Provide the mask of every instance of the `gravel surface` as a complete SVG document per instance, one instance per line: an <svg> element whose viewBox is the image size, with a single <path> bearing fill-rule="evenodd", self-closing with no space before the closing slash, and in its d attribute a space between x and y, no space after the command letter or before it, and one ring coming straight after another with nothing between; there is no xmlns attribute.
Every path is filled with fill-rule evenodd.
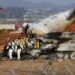
<svg viewBox="0 0 75 75"><path fill-rule="evenodd" d="M65 60L60 62L56 61L54 61L53 60L52 65L50 65L47 59L43 59L39 58L40 59L32 60L33 59L27 60L28 59L24 60L16 61L18 60L9 61L11 60L0 61L0 75L75 75L75 61L69 60Z"/></svg>

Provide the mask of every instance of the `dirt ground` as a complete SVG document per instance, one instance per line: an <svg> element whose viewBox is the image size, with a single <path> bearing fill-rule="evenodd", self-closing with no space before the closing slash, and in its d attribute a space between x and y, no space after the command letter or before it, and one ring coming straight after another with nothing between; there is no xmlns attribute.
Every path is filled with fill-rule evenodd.
<svg viewBox="0 0 75 75"><path fill-rule="evenodd" d="M65 60L60 62L56 61L54 61L53 60L52 65L50 65L48 60L47 59L43 59L39 58L40 59L32 60L33 59L26 60L28 59L17 61L19 60L15 60L11 61L10 60L4 61L0 61L0 75L75 75L75 61L71 60Z"/></svg>
<svg viewBox="0 0 75 75"><path fill-rule="evenodd" d="M16 60L10 61L7 57L7 60L2 60L4 61L0 60L0 75L75 75L75 61L73 60L64 60L60 62L58 61L53 61L51 65L50 66L49 60L45 59L44 59L40 57L41 58L34 60L30 59L18 60L20 61ZM4 44L7 42L4 40L6 37L9 38L7 37L11 35L3 36L6 34L2 34L2 36L0 36L0 41L1 39L0 44L0 52L2 52L4 47ZM15 38L17 37L14 37L16 35L13 36L12 34L12 39L13 37Z"/></svg>

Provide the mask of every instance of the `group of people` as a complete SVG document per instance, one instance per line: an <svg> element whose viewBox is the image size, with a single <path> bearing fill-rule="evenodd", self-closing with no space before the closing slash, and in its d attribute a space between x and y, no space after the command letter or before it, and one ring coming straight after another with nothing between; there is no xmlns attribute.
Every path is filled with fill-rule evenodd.
<svg viewBox="0 0 75 75"><path fill-rule="evenodd" d="M17 59L20 60L21 58L21 53L24 52L29 52L27 50L31 51L33 48L40 48L40 43L38 39L37 38L37 37L32 38L28 37L22 37L18 38L14 40L9 41L4 48L4 53L9 56L10 60L14 59L13 58L13 54L17 54Z"/></svg>
<svg viewBox="0 0 75 75"><path fill-rule="evenodd" d="M35 49L41 49L42 50L43 49L44 50L49 48L52 49L53 45L52 41L51 43L45 43L44 45L44 41L43 37L39 37L35 35L34 37L29 36L27 37L21 37L14 40L9 41L6 45L4 49L4 53L9 56L10 60L14 59L13 58L13 54L16 54L17 55L17 59L20 60L21 58L21 53L24 52L24 53L27 52L34 50L33 49L37 50ZM33 53L34 53L34 52L33 51Z"/></svg>
<svg viewBox="0 0 75 75"><path fill-rule="evenodd" d="M17 54L17 59L20 60L21 51L23 50L23 46L24 45L20 44L19 39L17 39L13 41L12 40L7 43L4 48L4 55L5 53L8 57L9 55L10 60L14 59L13 58L13 55L14 53Z"/></svg>

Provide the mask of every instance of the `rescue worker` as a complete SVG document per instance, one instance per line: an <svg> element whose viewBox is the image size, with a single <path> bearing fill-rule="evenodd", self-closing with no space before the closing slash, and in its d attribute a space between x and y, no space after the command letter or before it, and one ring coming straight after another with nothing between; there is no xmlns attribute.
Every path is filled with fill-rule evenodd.
<svg viewBox="0 0 75 75"><path fill-rule="evenodd" d="M25 37L21 37L19 41L20 45L26 46L26 42L25 44L26 40Z"/></svg>
<svg viewBox="0 0 75 75"><path fill-rule="evenodd" d="M13 57L14 47L14 42L10 42L10 44L9 42L6 48L7 50L8 48L8 55L11 61L13 59L12 55Z"/></svg>
<svg viewBox="0 0 75 75"><path fill-rule="evenodd" d="M35 36L34 44L33 48L34 47L30 53L33 59L34 59L38 58L41 52L40 48L39 50L40 46L40 42L38 38L37 40L37 36L36 38Z"/></svg>
<svg viewBox="0 0 75 75"><path fill-rule="evenodd" d="M25 53L26 51L27 44L26 43L26 37L21 37L19 45L20 44L21 45L23 49L22 48L22 53Z"/></svg>
<svg viewBox="0 0 75 75"><path fill-rule="evenodd" d="M19 38L18 38L14 40L14 44L16 45L20 43Z"/></svg>
<svg viewBox="0 0 75 75"><path fill-rule="evenodd" d="M34 42L34 48L36 49L40 48L40 43L39 39L36 38Z"/></svg>
<svg viewBox="0 0 75 75"><path fill-rule="evenodd" d="M9 43L8 44L7 49L9 49L8 54L11 61L13 59L12 55L13 57L13 53L17 54L17 59L20 60L21 52L23 48L23 46L18 43L20 43L19 39L16 39L13 43L13 41ZM14 42L15 42L15 43L14 44Z"/></svg>
<svg viewBox="0 0 75 75"><path fill-rule="evenodd" d="M18 43L15 47L15 52L17 55L17 59L20 60L21 58L21 52L23 48L23 46Z"/></svg>

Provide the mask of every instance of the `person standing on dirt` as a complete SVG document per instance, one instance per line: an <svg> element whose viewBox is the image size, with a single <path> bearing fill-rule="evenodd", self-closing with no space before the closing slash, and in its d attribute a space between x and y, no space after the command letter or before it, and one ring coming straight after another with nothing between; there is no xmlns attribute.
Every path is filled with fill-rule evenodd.
<svg viewBox="0 0 75 75"><path fill-rule="evenodd" d="M3 55L6 56L8 55L9 47L11 45L11 41L8 37L6 45L4 46Z"/></svg>
<svg viewBox="0 0 75 75"><path fill-rule="evenodd" d="M17 59L20 60L21 58L21 54L23 47L23 46L18 43L15 47L15 52L17 55Z"/></svg>
<svg viewBox="0 0 75 75"><path fill-rule="evenodd" d="M14 51L17 55L17 59L20 60L21 58L21 53L23 49L23 43L24 41L22 37L21 38L17 38L14 42L15 43L15 47Z"/></svg>
<svg viewBox="0 0 75 75"><path fill-rule="evenodd" d="M40 43L39 39L35 39L34 44L34 48L36 49L40 48Z"/></svg>
<svg viewBox="0 0 75 75"><path fill-rule="evenodd" d="M11 61L13 59L12 55L13 57L14 47L14 42L13 41L9 43L6 49L8 49L8 55Z"/></svg>

